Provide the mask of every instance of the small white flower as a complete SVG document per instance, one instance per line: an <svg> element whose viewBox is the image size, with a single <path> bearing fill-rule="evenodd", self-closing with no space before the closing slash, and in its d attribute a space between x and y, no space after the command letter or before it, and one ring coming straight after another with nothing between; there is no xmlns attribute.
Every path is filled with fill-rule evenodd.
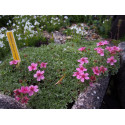
<svg viewBox="0 0 125 125"><path fill-rule="evenodd" d="M79 30L76 30L76 33L79 34Z"/></svg>
<svg viewBox="0 0 125 125"><path fill-rule="evenodd" d="M5 34L0 34L0 39L3 39L5 36Z"/></svg>
<svg viewBox="0 0 125 125"><path fill-rule="evenodd" d="M36 19L36 16L33 17Z"/></svg>
<svg viewBox="0 0 125 125"><path fill-rule="evenodd" d="M81 24L82 28L84 25L85 24Z"/></svg>
<svg viewBox="0 0 125 125"><path fill-rule="evenodd" d="M68 19L68 16L64 16L65 19Z"/></svg>
<svg viewBox="0 0 125 125"><path fill-rule="evenodd" d="M9 20L9 23L11 23L11 20Z"/></svg>
<svg viewBox="0 0 125 125"><path fill-rule="evenodd" d="M13 26L15 26L15 23L13 23Z"/></svg>
<svg viewBox="0 0 125 125"><path fill-rule="evenodd" d="M1 48L4 47L3 41L0 41L0 46Z"/></svg>
<svg viewBox="0 0 125 125"><path fill-rule="evenodd" d="M26 20L22 19L22 23L26 22L24 21Z"/></svg>
<svg viewBox="0 0 125 125"><path fill-rule="evenodd" d="M18 39L19 40L23 39L19 36Z"/></svg>
<svg viewBox="0 0 125 125"><path fill-rule="evenodd" d="M35 21L34 25L39 25L40 23L36 21Z"/></svg>
<svg viewBox="0 0 125 125"><path fill-rule="evenodd" d="M51 23L53 23L52 19L50 22Z"/></svg>

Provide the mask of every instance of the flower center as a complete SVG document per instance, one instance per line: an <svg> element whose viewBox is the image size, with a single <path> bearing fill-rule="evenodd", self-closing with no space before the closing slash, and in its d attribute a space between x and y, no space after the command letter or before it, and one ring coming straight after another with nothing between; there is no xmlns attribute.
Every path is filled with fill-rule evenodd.
<svg viewBox="0 0 125 125"><path fill-rule="evenodd" d="M85 61L84 57L83 59L82 57L82 61Z"/></svg>
<svg viewBox="0 0 125 125"><path fill-rule="evenodd" d="M110 61L111 63L115 61L113 60L112 58Z"/></svg>
<svg viewBox="0 0 125 125"><path fill-rule="evenodd" d="M85 78L85 75L83 73L82 78Z"/></svg>
<svg viewBox="0 0 125 125"><path fill-rule="evenodd" d="M32 69L36 68L34 67L36 66L32 66Z"/></svg>
<svg viewBox="0 0 125 125"><path fill-rule="evenodd" d="M40 77L42 75L39 73L38 72L37 77Z"/></svg>
<svg viewBox="0 0 125 125"><path fill-rule="evenodd" d="M29 89L32 91L34 91L34 88L32 87Z"/></svg>
<svg viewBox="0 0 125 125"><path fill-rule="evenodd" d="M98 73L99 72L98 69L95 69L95 72Z"/></svg>

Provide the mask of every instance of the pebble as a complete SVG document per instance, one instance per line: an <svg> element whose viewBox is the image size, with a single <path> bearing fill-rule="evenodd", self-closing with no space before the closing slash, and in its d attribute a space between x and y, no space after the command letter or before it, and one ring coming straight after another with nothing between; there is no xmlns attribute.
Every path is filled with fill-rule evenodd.
<svg viewBox="0 0 125 125"><path fill-rule="evenodd" d="M98 96L97 99L100 99Z"/></svg>

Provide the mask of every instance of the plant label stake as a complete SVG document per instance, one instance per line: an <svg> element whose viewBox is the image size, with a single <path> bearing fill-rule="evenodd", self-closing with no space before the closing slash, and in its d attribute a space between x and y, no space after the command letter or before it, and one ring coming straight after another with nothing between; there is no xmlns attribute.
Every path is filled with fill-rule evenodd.
<svg viewBox="0 0 125 125"><path fill-rule="evenodd" d="M6 32L8 40L12 54L14 60L18 60L21 61L20 57L17 46L15 41L14 36L12 31L7 31L9 32ZM19 64L19 63L18 62L18 64Z"/></svg>

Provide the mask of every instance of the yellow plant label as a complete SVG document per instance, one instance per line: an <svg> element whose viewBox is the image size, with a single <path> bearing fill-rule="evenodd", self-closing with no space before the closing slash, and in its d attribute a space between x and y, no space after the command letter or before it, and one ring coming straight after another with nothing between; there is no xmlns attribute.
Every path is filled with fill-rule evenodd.
<svg viewBox="0 0 125 125"><path fill-rule="evenodd" d="M15 41L14 36L12 31L9 31L5 34L7 34L7 36L10 47L13 57L14 60L20 60L21 61L20 57L17 46Z"/></svg>

